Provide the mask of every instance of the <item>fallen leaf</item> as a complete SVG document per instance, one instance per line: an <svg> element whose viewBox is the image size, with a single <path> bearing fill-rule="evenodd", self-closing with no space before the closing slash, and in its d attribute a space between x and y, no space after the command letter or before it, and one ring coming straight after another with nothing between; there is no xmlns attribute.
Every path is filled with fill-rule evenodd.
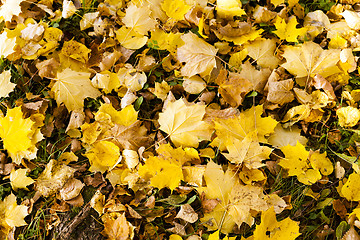
<svg viewBox="0 0 360 240"><path fill-rule="evenodd" d="M125 214L115 213L108 213L104 215L101 218L104 223L104 229L102 233L107 236L111 239L121 240L125 240L129 239L129 237L131 230L131 225L127 220L125 216Z"/></svg>
<svg viewBox="0 0 360 240"><path fill-rule="evenodd" d="M248 52L248 55L256 61L258 65L259 65L265 68L270 68L271 70L277 67L280 61L275 55L276 43L275 39L265 39L261 38L245 46Z"/></svg>
<svg viewBox="0 0 360 240"><path fill-rule="evenodd" d="M54 92L56 101L59 106L63 102L69 111L82 109L84 106L84 98L89 97L95 98L101 95L99 91L91 85L90 79L90 73L81 72L77 72L68 68L60 72L57 73L57 77L53 80L54 84L51 89L52 92Z"/></svg>
<svg viewBox="0 0 360 240"><path fill-rule="evenodd" d="M118 146L117 146L113 143L109 141L98 141L93 144L90 149L88 149L86 153L83 155L88 158L90 162L91 167L90 165L89 171L96 172L96 171L105 172L105 171L113 169L119 161L120 155L120 150Z"/></svg>
<svg viewBox="0 0 360 240"><path fill-rule="evenodd" d="M298 42L297 38L300 36L300 37L304 36L307 30L306 28L297 28L295 27L299 24L298 23L295 16L290 17L287 23L285 22L286 21L278 16L276 18L275 24L274 24L277 30L273 32L273 33L277 35L280 39L285 40L288 42Z"/></svg>
<svg viewBox="0 0 360 240"><path fill-rule="evenodd" d="M352 127L356 125L360 119L360 110L356 108L349 106L345 107L342 107L336 110L336 114L339 119L339 125L343 127Z"/></svg>
<svg viewBox="0 0 360 240"><path fill-rule="evenodd" d="M32 178L26 176L28 169L19 169L15 170L12 170L10 174L10 182L13 190L16 191L19 189L24 189L28 190L27 186L35 182Z"/></svg>
<svg viewBox="0 0 360 240"><path fill-rule="evenodd" d="M139 34L144 35L146 35L148 31L154 30L156 25L156 21L150 17L151 15L151 10L147 7L146 6L142 7L138 7L134 4L129 4L126 10L125 16L122 18L122 22L124 23L126 27L134 31Z"/></svg>
<svg viewBox="0 0 360 240"><path fill-rule="evenodd" d="M13 16L18 16L22 11L21 12L21 8L20 4L25 0L2 0L2 5L0 8L0 14L1 18L7 21L11 22Z"/></svg>
<svg viewBox="0 0 360 240"><path fill-rule="evenodd" d="M181 72L183 76L191 77L197 74L199 74L203 77L210 74L211 70L216 67L216 59L217 49L203 40L198 37L190 32L180 37L185 43L184 45L178 48L177 53L177 57L180 62L186 62L185 66L182 67Z"/></svg>
<svg viewBox="0 0 360 240"><path fill-rule="evenodd" d="M285 46L283 56L286 60L286 63L280 65L298 78L305 77L313 77L317 74L319 74L325 78L329 76L337 73L341 73L341 70L336 65L340 59L340 50L337 49L323 50L321 46L313 42L308 42L295 46Z"/></svg>
<svg viewBox="0 0 360 240"><path fill-rule="evenodd" d="M180 210L176 216L175 218L179 218L185 220L187 222L191 223L195 223L198 219L198 215L191 206L190 204L183 204L185 205L181 205Z"/></svg>
<svg viewBox="0 0 360 240"><path fill-rule="evenodd" d="M0 85L2 86L0 90L0 97L8 97L10 92L12 92L17 84L13 84L15 83L10 82L11 77L11 73L10 70L6 70L8 71L3 71L0 75Z"/></svg>
<svg viewBox="0 0 360 240"><path fill-rule="evenodd" d="M270 208L262 213L261 218L261 224L257 225L255 230L253 240L268 239L285 239L294 240L301 234L299 231L299 223L292 220L289 217L279 222L277 221L275 212L273 208Z"/></svg>
<svg viewBox="0 0 360 240"><path fill-rule="evenodd" d="M158 121L160 125L160 129L168 134L173 143L177 146L190 147L197 147L201 140L210 140L211 131L210 126L202 120L205 114L205 105L194 104L187 107L183 99L179 99L174 102L169 102L166 108L163 112L159 114L159 117Z"/></svg>

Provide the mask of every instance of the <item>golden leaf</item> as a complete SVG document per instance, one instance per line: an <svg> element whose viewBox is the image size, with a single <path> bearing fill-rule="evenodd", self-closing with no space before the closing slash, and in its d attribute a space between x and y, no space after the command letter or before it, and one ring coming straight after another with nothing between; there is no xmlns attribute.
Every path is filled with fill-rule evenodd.
<svg viewBox="0 0 360 240"><path fill-rule="evenodd" d="M150 17L151 15L151 10L147 7L146 6L142 7L138 7L134 4L129 4L127 8L126 9L126 13L122 20L126 27L132 30L141 35L146 35L148 31L154 30L156 25L156 21Z"/></svg>
<svg viewBox="0 0 360 240"><path fill-rule="evenodd" d="M257 225L253 236L253 240L281 239L294 240L301 234L299 231L299 223L292 220L289 217L279 222L277 221L275 211L274 213L274 208L270 208L262 213L261 218L261 224Z"/></svg>
<svg viewBox="0 0 360 240"><path fill-rule="evenodd" d="M14 163L20 164L23 157L31 159L36 157L35 143L41 140L42 136L40 132L33 127L35 123L29 118L24 119L22 114L21 107L17 107L12 109L8 109L6 117L0 117L0 136L3 141L4 147L8 152L13 159ZM32 147L34 151L31 150ZM36 135L39 134L39 136ZM32 141L35 140L35 142Z"/></svg>
<svg viewBox="0 0 360 240"><path fill-rule="evenodd" d="M94 143L90 149L84 154L89 160L91 165L89 171L94 171L92 172L98 171L102 172L102 173L115 167L115 166L119 161L120 154L120 150L118 146L117 147L114 143L107 141L100 141L95 143Z"/></svg>
<svg viewBox="0 0 360 240"><path fill-rule="evenodd" d="M284 22L286 21L278 16L277 16L275 24L275 26L277 30L273 32L277 35L280 39L285 40L288 42L298 42L297 38L302 36L306 34L307 29L305 28L295 28L298 23L295 16L289 18L288 23Z"/></svg>
<svg viewBox="0 0 360 240"><path fill-rule="evenodd" d="M158 121L160 125L160 129L168 134L173 143L177 146L190 147L197 147L200 141L210 139L211 131L210 126L202 120L205 114L205 106L197 104L186 106L182 98L173 102L169 102L166 108L163 112L159 114L159 118Z"/></svg>
<svg viewBox="0 0 360 240"><path fill-rule="evenodd" d="M161 7L169 17L178 20L184 20L184 16L191 8L191 6L186 4L187 3L183 0L164 0L162 4L161 3Z"/></svg>
<svg viewBox="0 0 360 240"><path fill-rule="evenodd" d="M84 98L89 97L95 98L101 95L99 91L91 85L90 77L90 73L73 71L69 67L61 72L57 72L57 77L53 81L55 82L51 90L55 94L55 98L58 105L64 103L68 110L71 111L81 109L84 107Z"/></svg>

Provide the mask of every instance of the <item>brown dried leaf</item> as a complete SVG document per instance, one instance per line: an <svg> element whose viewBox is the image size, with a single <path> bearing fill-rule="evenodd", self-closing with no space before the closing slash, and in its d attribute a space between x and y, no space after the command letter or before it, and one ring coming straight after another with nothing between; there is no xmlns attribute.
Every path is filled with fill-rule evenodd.
<svg viewBox="0 0 360 240"><path fill-rule="evenodd" d="M69 200L74 198L78 196L84 186L84 185L80 180L73 178L71 180L70 178L59 192L59 197L63 200Z"/></svg>
<svg viewBox="0 0 360 240"><path fill-rule="evenodd" d="M180 211L178 213L175 218L179 218L191 223L193 223L197 221L198 219L198 215L191 206L190 204L183 204L185 205L181 205Z"/></svg>
<svg viewBox="0 0 360 240"><path fill-rule="evenodd" d="M104 221L104 229L102 233L102 234L107 236L111 239L122 240L127 240L130 234L130 228L129 224L126 219L125 214L113 213L109 214L105 214L102 218L103 223Z"/></svg>

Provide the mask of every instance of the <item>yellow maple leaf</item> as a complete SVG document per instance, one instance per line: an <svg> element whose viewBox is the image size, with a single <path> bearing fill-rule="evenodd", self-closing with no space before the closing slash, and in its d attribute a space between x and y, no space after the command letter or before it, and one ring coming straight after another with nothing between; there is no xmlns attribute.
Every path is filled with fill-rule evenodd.
<svg viewBox="0 0 360 240"><path fill-rule="evenodd" d="M222 18L231 18L235 16L238 16L246 14L244 10L240 7L242 7L242 4L240 0L217 0L216 11L217 9L217 14Z"/></svg>
<svg viewBox="0 0 360 240"><path fill-rule="evenodd" d="M338 49L323 50L320 45L313 42L307 42L301 45L293 46L285 46L283 56L286 60L286 63L280 65L298 78L307 77L314 77L317 73L325 78L331 75L342 72L336 65L340 59L340 50Z"/></svg>
<svg viewBox="0 0 360 240"><path fill-rule="evenodd" d="M146 160L145 165L139 167L138 173L142 178L150 180L151 186L161 189L165 187L169 187L172 191L178 186L181 180L183 180L183 176L182 169L181 165L177 164L170 160L159 157L150 157Z"/></svg>
<svg viewBox="0 0 360 240"><path fill-rule="evenodd" d="M243 163L247 168L252 169L257 169L265 165L261 161L268 159L272 149L266 146L260 146L257 135L257 130L251 132L246 135L244 139L240 140L236 138L230 138L224 143L229 153L221 153L231 162L239 165Z"/></svg>
<svg viewBox="0 0 360 240"><path fill-rule="evenodd" d="M8 111L5 117L0 117L0 136L3 141L4 147L12 158L15 163L20 164L22 157L29 153L30 148L34 146L36 142L41 141L42 137L41 133L37 131L34 127L35 122L28 118L24 119L22 114L21 107L17 107L12 109L8 109ZM36 155L36 151L35 150L35 156L32 154L26 157L29 159L33 159ZM37 138L36 134L40 134L41 137ZM33 138L37 140L34 144Z"/></svg>
<svg viewBox="0 0 360 240"><path fill-rule="evenodd" d="M25 0L1 0L2 4L2 5L0 8L0 18L6 20L4 21L9 21L11 22L13 16L18 16L21 12L21 8L20 4Z"/></svg>
<svg viewBox="0 0 360 240"><path fill-rule="evenodd" d="M288 176L297 176L298 180L302 183L308 185L313 184L322 178L321 172L324 175L329 175L333 170L332 164L328 158L326 157L326 153L321 154L317 153L310 154L301 143L297 142L296 146L287 145L281 148L282 152L285 154L285 158L282 158L279 163L280 166L288 170Z"/></svg>
<svg viewBox="0 0 360 240"><path fill-rule="evenodd" d="M89 171L95 172L98 171L102 172L102 173L115 167L118 162L119 162L120 154L120 150L118 146L117 146L113 143L109 141L99 141L95 143L91 146L91 147L84 155L88 158L90 162L91 167L90 165Z"/></svg>
<svg viewBox="0 0 360 240"><path fill-rule="evenodd" d="M306 34L307 29L305 28L296 28L296 27L298 23L295 16L289 18L288 23L284 22L286 21L278 16L276 18L275 26L277 30L273 32L277 35L280 39L285 40L288 42L298 42L297 38Z"/></svg>
<svg viewBox="0 0 360 240"><path fill-rule="evenodd" d="M10 174L10 183L14 191L17 191L17 189L24 189L28 190L27 187L29 185L35 182L34 181L32 178L26 176L28 169L16 169L18 170L13 170Z"/></svg>
<svg viewBox="0 0 360 240"><path fill-rule="evenodd" d="M11 71L9 70L5 71L3 71L0 75L0 84L1 88L0 89L0 97L8 97L9 93L13 91L16 85L16 84L10 82L11 76Z"/></svg>
<svg viewBox="0 0 360 240"><path fill-rule="evenodd" d="M235 177L236 172L229 168L224 172L221 166L209 161L204 174L204 178L206 182L206 186L199 189L200 192L204 192L207 199L218 199L219 203L211 212L203 214L204 216L201 220L209 230L219 230L223 233L230 233L235 225L236 223L239 227L242 223L246 223L251 226L254 224L254 217L258 212L267 210L271 206L277 207L276 212L279 213L286 207L286 203L279 197L275 194L265 195L261 187L240 184L236 175Z"/></svg>
<svg viewBox="0 0 360 240"><path fill-rule="evenodd" d="M149 45L151 43L153 48L161 50L166 50L175 55L176 55L176 49L184 44L184 42L181 38L182 34L180 33L167 33L161 29L157 29L151 33L151 37L148 42Z"/></svg>
<svg viewBox="0 0 360 240"><path fill-rule="evenodd" d="M139 175L143 178L150 181L151 185L160 189L165 187L169 187L172 191L178 186L181 180L184 180L183 170L182 167L184 163L194 160L199 160L200 159L197 151L193 148L174 148L169 144L161 144L157 150L158 156L150 157L146 160L145 164L139 167Z"/></svg>
<svg viewBox="0 0 360 240"><path fill-rule="evenodd" d="M216 67L216 60L215 58L217 53L217 49L200 38L193 33L189 32L189 33L182 35L181 38L185 43L184 45L178 48L177 53L177 57L180 62L186 62L185 66L183 66L180 73L184 76L190 77L199 74L203 77L210 74L211 70Z"/></svg>
<svg viewBox="0 0 360 240"><path fill-rule="evenodd" d="M275 55L276 44L276 40L274 39L266 39L260 38L262 39L258 39L251 43L245 46L248 52L248 55L256 61L258 65L263 66L261 67L273 69L277 67L280 61Z"/></svg>
<svg viewBox="0 0 360 240"><path fill-rule="evenodd" d="M57 76L54 80L53 78L54 84L51 89L52 92L54 92L56 101L59 106L63 102L69 111L82 109L84 106L84 98L89 97L95 98L101 95L100 91L95 88L91 85L90 77L90 73L73 71L72 69L68 68L62 71L57 73Z"/></svg>
<svg viewBox="0 0 360 240"><path fill-rule="evenodd" d="M146 35L149 31L154 30L157 22L149 16L151 16L151 11L149 7L145 6L139 7L134 4L129 4L127 8L126 9L126 13L122 20L126 27L132 30L141 35Z"/></svg>
<svg viewBox="0 0 360 240"><path fill-rule="evenodd" d="M267 210L263 212L261 216L261 224L257 225L252 238L254 240L268 240L266 239L279 240L283 239L290 240L294 240L301 234L299 231L299 223L292 220L289 217L279 222L277 221L275 212L273 206Z"/></svg>
<svg viewBox="0 0 360 240"><path fill-rule="evenodd" d="M167 133L172 141L176 146L191 147L197 147L201 140L209 140L211 135L211 130L209 125L202 120L205 114L205 105L194 104L187 107L183 99L179 99L174 102L169 102L166 108L163 112L159 114L159 118L158 121L160 125L159 129Z"/></svg>
<svg viewBox="0 0 360 240"><path fill-rule="evenodd" d="M28 207L24 205L18 205L16 200L16 196L15 195L11 193L11 194L7 196L4 200L0 202L0 224L1 228L6 228L5 232L9 232L12 228L27 225L27 224L24 220L24 219L28 214Z"/></svg>
<svg viewBox="0 0 360 240"><path fill-rule="evenodd" d="M221 147L220 149L224 150L226 146L225 144L229 139L236 138L242 141L250 132L257 131L257 137L260 142L267 142L265 136L269 135L273 132L276 125L277 125L277 121L269 117L261 117L263 110L263 105L258 105L240 113L238 116L233 116L226 119L215 118L213 121L215 125L215 132L217 137L213 140L212 145Z"/></svg>
<svg viewBox="0 0 360 240"><path fill-rule="evenodd" d="M178 20L185 20L184 15L190 10L192 6L185 4L187 3L183 0L164 0L162 4L161 3L161 7L169 17Z"/></svg>
<svg viewBox="0 0 360 240"><path fill-rule="evenodd" d="M134 105L129 105L119 111L118 111L110 104L106 103L101 105L98 111L95 116L95 119L98 121L104 118L103 114L107 114L110 116L111 120L114 124L117 124L125 126L129 126L136 122L137 120L138 114L135 110L133 106Z"/></svg>

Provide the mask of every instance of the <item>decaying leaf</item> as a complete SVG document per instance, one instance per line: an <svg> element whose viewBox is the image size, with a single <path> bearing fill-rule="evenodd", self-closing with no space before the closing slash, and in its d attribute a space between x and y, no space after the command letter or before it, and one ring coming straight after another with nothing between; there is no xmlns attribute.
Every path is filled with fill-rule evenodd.
<svg viewBox="0 0 360 240"><path fill-rule="evenodd" d="M111 239L122 240L128 240L132 232L133 231L132 226L127 220L125 216L125 214L115 213L109 213L111 214L106 214L102 216L102 220L104 223L104 227L103 234L107 236Z"/></svg>
<svg viewBox="0 0 360 240"><path fill-rule="evenodd" d="M45 197L49 196L58 192L73 175L75 171L75 169L70 167L66 165L62 162L60 161L50 160L50 161L46 166L45 170L41 173L36 182L36 188L39 193L43 196Z"/></svg>

